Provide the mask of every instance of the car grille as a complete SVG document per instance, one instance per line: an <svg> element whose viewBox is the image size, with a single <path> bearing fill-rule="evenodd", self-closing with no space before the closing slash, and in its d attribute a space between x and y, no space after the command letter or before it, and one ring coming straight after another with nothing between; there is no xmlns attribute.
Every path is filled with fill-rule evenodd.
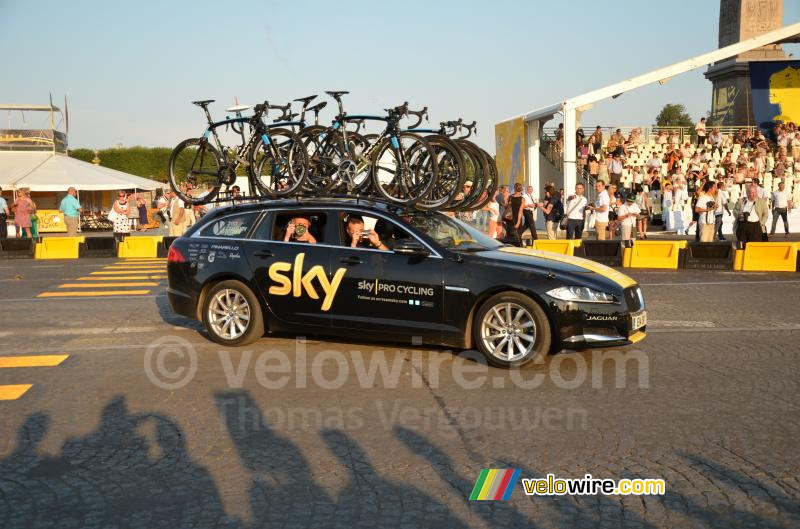
<svg viewBox="0 0 800 529"><path fill-rule="evenodd" d="M629 311L634 312L644 309L645 304L643 294L640 287L638 286L629 287L624 290L624 298Z"/></svg>

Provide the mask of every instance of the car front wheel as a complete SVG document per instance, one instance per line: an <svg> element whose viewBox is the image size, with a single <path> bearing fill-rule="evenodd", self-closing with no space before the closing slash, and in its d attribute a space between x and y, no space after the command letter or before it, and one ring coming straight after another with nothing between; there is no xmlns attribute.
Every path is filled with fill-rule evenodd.
<svg viewBox="0 0 800 529"><path fill-rule="evenodd" d="M263 315L258 300L250 289L241 282L234 280L226 280L218 283L211 288L205 298L203 305L203 323L212 340L225 346L236 346L248 344L260 338L264 334Z"/></svg>
<svg viewBox="0 0 800 529"><path fill-rule="evenodd" d="M500 367L518 367L531 361L538 355L544 356L549 350L552 338L548 320L542 308L529 297L517 292L503 292L490 297L479 309L474 320L474 339L478 349L486 358L490 364Z"/></svg>

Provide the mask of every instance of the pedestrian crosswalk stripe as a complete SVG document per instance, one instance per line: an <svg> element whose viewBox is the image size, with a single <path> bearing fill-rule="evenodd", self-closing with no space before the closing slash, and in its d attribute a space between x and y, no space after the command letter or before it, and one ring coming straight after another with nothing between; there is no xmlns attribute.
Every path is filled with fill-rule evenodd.
<svg viewBox="0 0 800 529"><path fill-rule="evenodd" d="M80 291L58 292L44 292L38 295L39 298L60 297L88 297L134 295L142 295L149 294L151 290L116 290L112 291Z"/></svg>
<svg viewBox="0 0 800 529"><path fill-rule="evenodd" d="M159 283L155 282L122 282L118 283L68 283L60 285L58 288L92 288L115 287L150 287L159 286Z"/></svg>
<svg viewBox="0 0 800 529"><path fill-rule="evenodd" d="M53 367L59 365L70 356L67 354L59 355L36 355L14 356L8 356L0 357L0 368L12 368L35 367Z"/></svg>
<svg viewBox="0 0 800 529"><path fill-rule="evenodd" d="M168 276L164 275L160 275L153 274L149 275L123 276L97 277L81 277L76 280L85 281L107 281L130 280L141 280L160 279L164 279Z"/></svg>
<svg viewBox="0 0 800 529"><path fill-rule="evenodd" d="M32 384L18 384L14 385L0 385L0 401L11 400L16 400L26 393L32 386Z"/></svg>

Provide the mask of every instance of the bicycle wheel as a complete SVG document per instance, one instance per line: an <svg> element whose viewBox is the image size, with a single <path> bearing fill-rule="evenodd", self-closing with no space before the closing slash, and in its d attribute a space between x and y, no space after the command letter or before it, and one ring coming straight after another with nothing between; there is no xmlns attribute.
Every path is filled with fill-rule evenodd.
<svg viewBox="0 0 800 529"><path fill-rule="evenodd" d="M494 198L498 183L498 174L495 160L489 153L479 147L478 148L483 155L486 163L486 180L484 186L484 191L473 205L473 209L481 209Z"/></svg>
<svg viewBox="0 0 800 529"><path fill-rule="evenodd" d="M438 135L431 135L424 137L433 147L436 154L438 169L438 177L434 186L429 195L424 199L417 203L417 207L424 209L442 209L447 207L456 197L462 189L464 181L464 161L459 148L453 141L446 137Z"/></svg>
<svg viewBox="0 0 800 529"><path fill-rule="evenodd" d="M370 145L361 135L354 132L348 132L346 137L339 131L331 133L325 138L321 149L322 155L321 157L332 170L330 177L332 182L328 190L335 193L362 193L370 186L370 173L371 165L370 161L364 158L363 154Z"/></svg>
<svg viewBox="0 0 800 529"><path fill-rule="evenodd" d="M472 158L474 162L474 173L471 179L473 185L471 190L463 199L459 204L459 209L464 210L471 210L475 209L475 204L480 200L488 179L487 177L488 171L487 162L481 150L469 141L465 140L456 140L463 152L468 153Z"/></svg>
<svg viewBox="0 0 800 529"><path fill-rule="evenodd" d="M221 159L218 150L202 138L191 138L183 141L177 145L170 155L168 169L168 175L170 186L177 196L186 203L197 205L207 203L214 199L219 192L223 178L221 167ZM194 196L199 193L205 193L200 196Z"/></svg>
<svg viewBox="0 0 800 529"><path fill-rule="evenodd" d="M290 130L282 129L270 129L268 133L259 138L253 146L249 155L251 178L260 192L264 195L272 198L292 196L297 190L302 188L308 172L308 159L305 145L299 136ZM269 139L269 143L265 143L265 137Z"/></svg>
<svg viewBox="0 0 800 529"><path fill-rule="evenodd" d="M336 166L326 159L323 154L325 141L328 133L327 127L316 125L302 130L299 135L305 147L308 161L308 172L301 192L311 195L320 194L326 194L333 186L335 182L332 176L335 172Z"/></svg>
<svg viewBox="0 0 800 529"><path fill-rule="evenodd" d="M432 146L422 137L412 133L403 132L397 135L397 142L386 141L377 148L372 163L372 184L377 195L391 202L406 205L413 205L426 198L435 185L438 174L438 167L436 154Z"/></svg>
<svg viewBox="0 0 800 529"><path fill-rule="evenodd" d="M465 194L462 189L457 193L455 198L445 209L449 211L462 211L468 209L468 205L474 198L477 183L482 179L482 159L473 149L465 148L461 140L454 140L458 146L464 162L464 182L468 181L472 182L472 187L471 191Z"/></svg>

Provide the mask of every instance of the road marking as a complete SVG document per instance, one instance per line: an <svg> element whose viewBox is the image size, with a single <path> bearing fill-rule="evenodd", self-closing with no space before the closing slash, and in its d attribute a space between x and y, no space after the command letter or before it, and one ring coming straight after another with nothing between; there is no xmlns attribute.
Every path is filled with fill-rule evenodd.
<svg viewBox="0 0 800 529"><path fill-rule="evenodd" d="M25 298L14 298L0 299L3 304L10 303L40 302L61 301L67 301L71 300L76 301L98 301L89 297L80 297L76 293L70 294L64 293L63 297L47 297ZM165 298L167 294L161 293L159 294L129 296L131 295L108 296L102 299L105 300L124 299L130 301L144 300L152 298Z"/></svg>
<svg viewBox="0 0 800 529"><path fill-rule="evenodd" d="M758 280L754 281L727 281L705 282L683 282L661 283L640 283L640 286L668 286L672 287L689 286L720 285L736 285L759 284L789 284L800 283L800 280Z"/></svg>
<svg viewBox="0 0 800 529"><path fill-rule="evenodd" d="M35 367L53 367L59 365L70 356L67 353L60 355L44 355L22 356L12 356L0 357L0 368L12 368Z"/></svg>
<svg viewBox="0 0 800 529"><path fill-rule="evenodd" d="M37 296L39 298L64 297L85 297L108 296L120 296L125 295L127 296L149 294L151 290L120 290L118 291L94 291L88 292L84 291L68 292L46 292L42 293Z"/></svg>
<svg viewBox="0 0 800 529"><path fill-rule="evenodd" d="M59 288L91 288L114 287L148 287L159 286L159 283L153 282L123 282L119 283L68 283L57 286Z"/></svg>
<svg viewBox="0 0 800 529"><path fill-rule="evenodd" d="M648 327L646 332L649 334L652 333L697 333L720 332L764 332L787 331L795 331L800 330L800 325L788 324L790 325L776 326L752 327L720 327L702 328L698 327L690 328L658 328L652 329Z"/></svg>
<svg viewBox="0 0 800 529"><path fill-rule="evenodd" d="M76 280L87 281L106 281L129 280L139 280L160 279L164 279L168 276L164 275L154 275L140 276L124 276L102 277L80 277Z"/></svg>
<svg viewBox="0 0 800 529"><path fill-rule="evenodd" d="M19 384L15 385L0 385L0 401L15 400L19 399L23 395L32 387L32 384Z"/></svg>
<svg viewBox="0 0 800 529"><path fill-rule="evenodd" d="M148 272L159 273L164 273L164 269L158 268L160 269L144 269L138 270L116 271L101 271L91 272L92 275L123 275L127 274Z"/></svg>
<svg viewBox="0 0 800 529"><path fill-rule="evenodd" d="M717 325L712 321L701 321L679 320L652 320L648 322L648 328L671 327L716 327Z"/></svg>

